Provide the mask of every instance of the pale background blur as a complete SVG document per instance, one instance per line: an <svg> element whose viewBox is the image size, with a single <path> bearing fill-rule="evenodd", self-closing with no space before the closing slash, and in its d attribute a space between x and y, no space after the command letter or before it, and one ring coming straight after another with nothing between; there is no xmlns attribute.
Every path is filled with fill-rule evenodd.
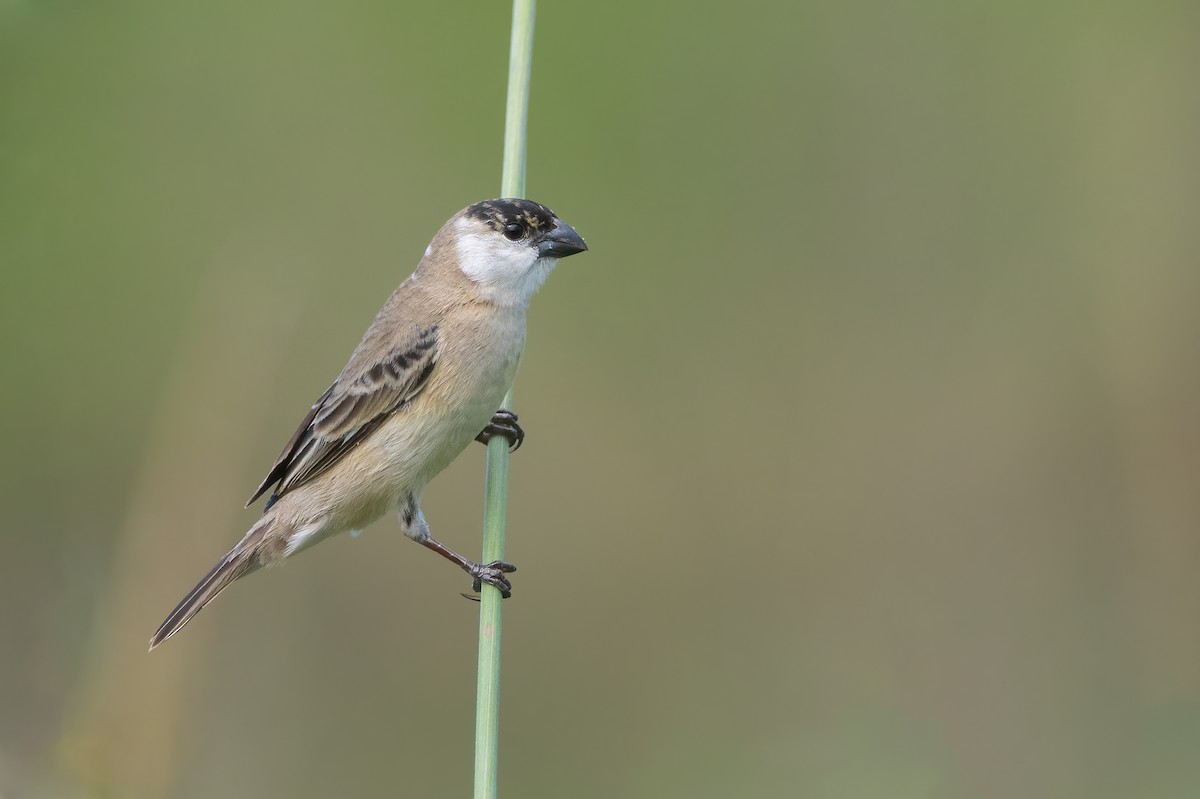
<svg viewBox="0 0 1200 799"><path fill-rule="evenodd" d="M1188 797L1200 790L1200 19L1196 3L630 2L542 3L536 36L528 190L579 228L593 251L564 263L534 303L516 404L530 439L513 461L509 557L521 566L505 616L501 788L504 797ZM0 2L0 234L4 533L0 553L0 797L452 797L470 792L476 607L458 597L466 577L401 537L392 518L239 584L153 656L145 643L164 615L256 517L242 503L445 217L498 190L510 5L503 3ZM427 492L426 511L443 540L469 553L479 551L483 449L475 446Z"/></svg>

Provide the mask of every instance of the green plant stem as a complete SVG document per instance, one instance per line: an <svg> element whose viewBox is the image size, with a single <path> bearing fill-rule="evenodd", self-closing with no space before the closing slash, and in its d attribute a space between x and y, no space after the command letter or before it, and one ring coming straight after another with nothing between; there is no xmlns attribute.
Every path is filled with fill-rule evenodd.
<svg viewBox="0 0 1200 799"><path fill-rule="evenodd" d="M532 62L532 51L536 0L515 0L514 5L506 111L501 196L519 198L525 195L526 150L528 107Z"/></svg>
<svg viewBox="0 0 1200 799"><path fill-rule="evenodd" d="M474 799L495 799L497 792L502 596L496 587L484 584L481 590L477 686ZM514 4L508 80L501 196L506 197L523 197L525 192L526 138L536 0L515 0ZM504 558L509 455L508 443L502 436L491 438L487 448L486 484L482 557L484 563ZM513 409L513 394L511 388L504 401L504 408Z"/></svg>

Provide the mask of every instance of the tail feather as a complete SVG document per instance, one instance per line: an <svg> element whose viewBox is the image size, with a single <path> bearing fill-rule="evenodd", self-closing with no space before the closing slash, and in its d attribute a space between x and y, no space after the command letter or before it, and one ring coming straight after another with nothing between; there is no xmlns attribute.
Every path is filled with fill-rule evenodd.
<svg viewBox="0 0 1200 799"><path fill-rule="evenodd" d="M148 647L151 651L182 628L207 604L232 582L256 568L254 553L239 546L223 557L209 573L183 598L158 629L151 639Z"/></svg>

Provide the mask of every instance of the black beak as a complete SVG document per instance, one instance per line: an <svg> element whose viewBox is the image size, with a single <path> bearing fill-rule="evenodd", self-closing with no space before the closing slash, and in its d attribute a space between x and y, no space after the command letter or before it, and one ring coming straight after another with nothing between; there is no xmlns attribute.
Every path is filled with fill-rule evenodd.
<svg viewBox="0 0 1200 799"><path fill-rule="evenodd" d="M550 230L538 241L537 246L540 257L561 258L588 250L586 243L582 238L572 227L561 220L557 220L555 226Z"/></svg>

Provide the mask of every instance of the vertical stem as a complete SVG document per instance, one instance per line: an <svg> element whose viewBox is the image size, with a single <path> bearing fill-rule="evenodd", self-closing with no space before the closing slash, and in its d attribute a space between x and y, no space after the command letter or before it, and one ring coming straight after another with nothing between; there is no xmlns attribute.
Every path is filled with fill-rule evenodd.
<svg viewBox="0 0 1200 799"><path fill-rule="evenodd" d="M526 141L535 11L536 5L535 0L515 0L514 4L507 97L501 193L503 197L519 198L524 196L525 188Z"/></svg>
<svg viewBox="0 0 1200 799"><path fill-rule="evenodd" d="M478 659L474 799L495 799L497 792L501 628L501 594L496 587L484 584L481 591ZM508 83L501 195L505 197L522 197L525 191L526 130L532 59L535 0L514 0ZM507 440L498 436L491 439L487 448L486 485L482 557L482 562L504 559L509 452ZM504 408L512 409L513 396L511 388L504 401Z"/></svg>

